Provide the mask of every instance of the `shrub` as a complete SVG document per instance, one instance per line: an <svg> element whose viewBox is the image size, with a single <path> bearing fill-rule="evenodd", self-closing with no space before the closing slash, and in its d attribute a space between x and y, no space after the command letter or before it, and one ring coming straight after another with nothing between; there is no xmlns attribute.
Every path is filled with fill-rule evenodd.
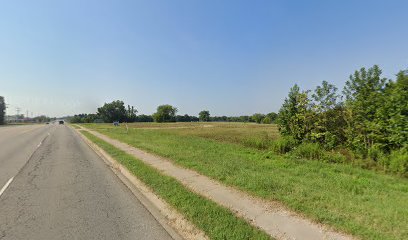
<svg viewBox="0 0 408 240"><path fill-rule="evenodd" d="M265 117L262 121L263 124L271 124L272 122L271 118L269 117Z"/></svg>
<svg viewBox="0 0 408 240"><path fill-rule="evenodd" d="M368 149L368 157L372 159L372 160L376 162L380 160L383 156L383 152L381 150L378 146L372 146L372 147Z"/></svg>
<svg viewBox="0 0 408 240"><path fill-rule="evenodd" d="M302 143L291 152L293 156L300 158L313 159L317 159L315 160L322 159L324 158L325 152L318 143Z"/></svg>
<svg viewBox="0 0 408 240"><path fill-rule="evenodd" d="M339 152L325 152L323 156L323 160L326 162L333 163L343 163L347 162L347 158L346 156Z"/></svg>
<svg viewBox="0 0 408 240"><path fill-rule="evenodd" d="M379 158L378 163L379 165L383 167L384 170L388 169L390 162L390 156L388 155L381 155L383 156Z"/></svg>
<svg viewBox="0 0 408 240"><path fill-rule="evenodd" d="M352 162L354 161L356 157L354 153L350 150L345 148L340 148L336 149L337 152L338 153L345 157L347 162Z"/></svg>
<svg viewBox="0 0 408 240"><path fill-rule="evenodd" d="M404 150L397 150L399 151L394 151L390 154L389 159L389 170L396 173L403 174L405 174L404 175L408 173L408 151Z"/></svg>
<svg viewBox="0 0 408 240"><path fill-rule="evenodd" d="M294 138L287 136L284 137L282 137L272 142L271 147L272 151L279 154L284 154L290 151L299 144L297 142Z"/></svg>

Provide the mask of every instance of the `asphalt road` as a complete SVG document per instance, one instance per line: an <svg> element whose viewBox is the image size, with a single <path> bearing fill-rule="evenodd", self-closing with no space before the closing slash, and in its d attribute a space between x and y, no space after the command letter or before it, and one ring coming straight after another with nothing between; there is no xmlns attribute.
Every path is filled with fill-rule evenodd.
<svg viewBox="0 0 408 240"><path fill-rule="evenodd" d="M65 125L41 125L0 128L0 190L5 184L10 183L0 195L0 239L71 239L172 239L164 229L105 164L82 140L73 130Z"/></svg>

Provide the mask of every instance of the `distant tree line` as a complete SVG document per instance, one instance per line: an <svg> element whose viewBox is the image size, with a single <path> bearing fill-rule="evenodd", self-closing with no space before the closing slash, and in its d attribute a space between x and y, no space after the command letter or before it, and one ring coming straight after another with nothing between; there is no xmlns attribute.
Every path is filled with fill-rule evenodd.
<svg viewBox="0 0 408 240"><path fill-rule="evenodd" d="M55 120L57 118L51 118L47 116L43 115L41 115L30 119L30 121L39 123L50 122L51 120Z"/></svg>
<svg viewBox="0 0 408 240"><path fill-rule="evenodd" d="M276 113L261 114L257 113L251 116L240 116L236 117L234 116L230 117L224 116L210 116L210 112L206 110L199 112L198 116L192 116L187 114L183 115L177 115L178 109L175 107L167 104L158 106L156 112L151 115L137 115L138 111L134 107L129 105L125 106L124 102L118 100L110 103L106 103L101 107L97 109L97 113L91 114L78 114L69 118L70 123L99 123L104 122L109 123L117 121L120 122L157 122L161 123L168 122L239 122L252 122L268 124L276 122L277 117Z"/></svg>
<svg viewBox="0 0 408 240"><path fill-rule="evenodd" d="M381 69L376 65L368 69L362 68L352 74L346 83L341 95L338 91L337 87L325 81L314 90L301 90L297 84L292 87L279 112L278 123L281 134L292 138L298 143L316 143L327 149L333 149L346 148L364 159L370 159L386 167L392 168L398 172L408 172L408 71L400 71L394 80L383 78Z"/></svg>

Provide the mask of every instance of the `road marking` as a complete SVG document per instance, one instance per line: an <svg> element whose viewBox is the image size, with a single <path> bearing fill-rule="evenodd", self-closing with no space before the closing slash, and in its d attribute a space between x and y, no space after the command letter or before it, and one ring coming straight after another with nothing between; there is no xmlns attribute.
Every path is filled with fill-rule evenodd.
<svg viewBox="0 0 408 240"><path fill-rule="evenodd" d="M12 181L13 181L14 177L13 177L8 180L8 181L3 187L0 191L0 197L2 195L4 191L5 191Z"/></svg>

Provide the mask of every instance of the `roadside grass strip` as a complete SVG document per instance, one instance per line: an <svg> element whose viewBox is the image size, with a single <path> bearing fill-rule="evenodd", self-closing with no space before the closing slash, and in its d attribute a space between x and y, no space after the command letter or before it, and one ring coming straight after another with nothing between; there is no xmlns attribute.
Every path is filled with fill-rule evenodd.
<svg viewBox="0 0 408 240"><path fill-rule="evenodd" d="M71 124L69 125L76 129L81 129L79 128L81 127L76 124Z"/></svg>
<svg viewBox="0 0 408 240"><path fill-rule="evenodd" d="M147 165L141 161L86 131L81 131L85 136L100 147L120 163L124 166L138 178L151 188L154 192L186 217L190 221L203 231L211 239L273 239L264 232L252 226L243 219L239 218L229 210L209 200L186 189L183 185L173 178L162 174L157 170L152 167Z"/></svg>
<svg viewBox="0 0 408 240"><path fill-rule="evenodd" d="M228 185L247 192L253 196L282 203L291 209L319 223L326 224L335 228L363 239L408 239L408 180L397 176L392 176L354 167L350 165L323 163L319 161L292 158L233 144L195 136L183 135L173 133L168 130L147 130L131 128L127 134L122 128L114 128L104 124L86 124L87 128L93 129L112 138L133 146L169 159L179 165L192 170Z"/></svg>

